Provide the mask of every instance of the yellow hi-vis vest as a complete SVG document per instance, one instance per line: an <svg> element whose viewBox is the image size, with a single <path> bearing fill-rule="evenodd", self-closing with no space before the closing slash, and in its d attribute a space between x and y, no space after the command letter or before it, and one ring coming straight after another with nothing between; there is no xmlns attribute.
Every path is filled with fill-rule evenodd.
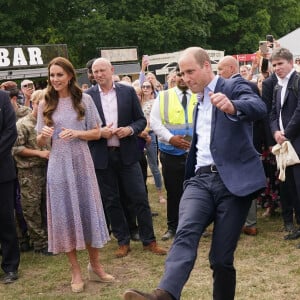
<svg viewBox="0 0 300 300"><path fill-rule="evenodd" d="M193 132L193 128L192 124L193 120L193 114L194 108L197 103L197 98L196 94L192 94L188 103L185 112L174 87L165 91L161 91L159 94L160 108L160 112L162 123L173 135L187 135L192 136ZM186 151L175 147L169 144L166 144L159 141L158 145L161 150L170 154L177 155L183 155Z"/></svg>

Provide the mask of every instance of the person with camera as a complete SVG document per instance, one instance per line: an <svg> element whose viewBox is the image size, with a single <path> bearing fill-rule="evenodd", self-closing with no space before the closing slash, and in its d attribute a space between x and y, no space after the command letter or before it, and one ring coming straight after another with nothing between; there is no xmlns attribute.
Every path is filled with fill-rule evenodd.
<svg viewBox="0 0 300 300"><path fill-rule="evenodd" d="M21 82L21 90L23 94L24 99L23 100L23 105L28 107L32 108L31 102L30 101L32 93L35 91L35 86L32 80L31 80L26 79Z"/></svg>

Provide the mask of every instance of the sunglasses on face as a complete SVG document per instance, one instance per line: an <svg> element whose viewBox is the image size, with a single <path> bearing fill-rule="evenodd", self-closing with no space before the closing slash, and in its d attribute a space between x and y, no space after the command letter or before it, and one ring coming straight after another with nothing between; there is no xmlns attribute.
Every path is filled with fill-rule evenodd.
<svg viewBox="0 0 300 300"><path fill-rule="evenodd" d="M33 83L29 83L22 86L24 88L28 88L32 89L34 87Z"/></svg>
<svg viewBox="0 0 300 300"><path fill-rule="evenodd" d="M143 85L142 88L145 89L150 89L151 87L151 85Z"/></svg>

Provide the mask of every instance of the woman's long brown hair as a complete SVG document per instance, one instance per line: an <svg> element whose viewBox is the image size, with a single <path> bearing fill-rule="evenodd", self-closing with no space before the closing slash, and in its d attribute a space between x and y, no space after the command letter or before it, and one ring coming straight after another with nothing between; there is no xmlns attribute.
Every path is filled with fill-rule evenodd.
<svg viewBox="0 0 300 300"><path fill-rule="evenodd" d="M44 117L45 124L48 126L53 126L53 121L52 116L57 107L59 99L58 93L51 84L50 77L50 70L51 66L56 65L61 67L67 74L71 76L68 87L71 95L73 106L78 116L78 120L82 120L85 115L85 109L82 103L82 91L77 83L75 70L73 66L69 60L63 57L56 57L49 63L48 68L48 84L47 89L45 95L45 105L43 113Z"/></svg>

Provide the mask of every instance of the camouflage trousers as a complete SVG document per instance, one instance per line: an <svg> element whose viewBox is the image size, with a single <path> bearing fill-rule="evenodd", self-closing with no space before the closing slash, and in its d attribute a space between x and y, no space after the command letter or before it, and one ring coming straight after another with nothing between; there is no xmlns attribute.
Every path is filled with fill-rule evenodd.
<svg viewBox="0 0 300 300"><path fill-rule="evenodd" d="M34 167L30 169L18 169L18 177L20 186L21 194L21 202L23 210L24 217L26 222L30 238L31 241L35 250L39 250L47 247L47 233L45 224L46 204L45 198L46 182L46 172L45 168Z"/></svg>

